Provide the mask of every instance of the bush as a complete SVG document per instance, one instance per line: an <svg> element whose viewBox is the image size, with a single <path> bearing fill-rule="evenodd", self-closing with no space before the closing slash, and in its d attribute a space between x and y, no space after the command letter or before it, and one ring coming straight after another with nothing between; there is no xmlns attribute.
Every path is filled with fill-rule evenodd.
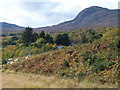
<svg viewBox="0 0 120 90"><path fill-rule="evenodd" d="M32 55L41 53L41 49L37 48L36 49L35 47L31 49L29 54Z"/></svg>
<svg viewBox="0 0 120 90"><path fill-rule="evenodd" d="M106 60L105 56L103 54L95 55L90 52L91 51L86 51L86 53L82 55L83 57L83 62L85 65L86 66L87 65L91 67L92 72L99 73L97 72L102 71L108 69L109 67L110 66L116 64L112 61Z"/></svg>
<svg viewBox="0 0 120 90"><path fill-rule="evenodd" d="M98 73L98 71L102 71L105 70L105 66L101 63L103 62L95 62L92 66L91 70L92 68L92 72Z"/></svg>
<svg viewBox="0 0 120 90"><path fill-rule="evenodd" d="M70 67L70 66L68 61L64 61L64 66L66 67Z"/></svg>
<svg viewBox="0 0 120 90"><path fill-rule="evenodd" d="M7 62L7 60L6 59L2 59L2 64L6 64Z"/></svg>
<svg viewBox="0 0 120 90"><path fill-rule="evenodd" d="M47 34L45 38L46 43L52 43L53 45L54 42L52 37L48 34Z"/></svg>
<svg viewBox="0 0 120 90"><path fill-rule="evenodd" d="M102 33L100 32L98 32L92 29L88 29L90 30L83 31L81 34L81 39L82 43L91 43L96 39L98 39L102 37Z"/></svg>
<svg viewBox="0 0 120 90"><path fill-rule="evenodd" d="M34 46L41 47L44 43L45 45L45 39L44 38L41 38L37 39L37 40L34 44Z"/></svg>
<svg viewBox="0 0 120 90"><path fill-rule="evenodd" d="M119 51L120 53L120 39L118 39L116 38L113 42L109 44L109 47L110 49L115 51L116 52L117 50L117 54L120 55Z"/></svg>
<svg viewBox="0 0 120 90"><path fill-rule="evenodd" d="M41 48L42 52L52 50L52 48L49 44L48 42L47 44L43 44Z"/></svg>
<svg viewBox="0 0 120 90"><path fill-rule="evenodd" d="M23 47L27 46L23 43L19 44L19 47Z"/></svg>
<svg viewBox="0 0 120 90"><path fill-rule="evenodd" d="M87 52L84 54L82 54L83 58L83 63L85 63L87 65L92 65L90 64L94 63L95 59L94 55L89 51L85 51Z"/></svg>
<svg viewBox="0 0 120 90"><path fill-rule="evenodd" d="M52 47L53 50L57 49L57 45L55 44L53 44Z"/></svg>
<svg viewBox="0 0 120 90"><path fill-rule="evenodd" d="M55 40L56 44L59 45L63 45L67 46L71 43L70 42L68 34L64 33L65 34L61 34L57 35L56 39Z"/></svg>

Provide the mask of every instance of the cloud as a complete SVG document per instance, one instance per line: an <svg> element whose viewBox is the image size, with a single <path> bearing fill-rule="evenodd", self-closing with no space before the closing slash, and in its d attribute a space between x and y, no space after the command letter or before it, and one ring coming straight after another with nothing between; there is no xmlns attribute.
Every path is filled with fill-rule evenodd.
<svg viewBox="0 0 120 90"><path fill-rule="evenodd" d="M57 24L61 22L70 20L76 17L77 14L82 10L88 7L93 6L98 6L105 7L111 9L117 9L118 7L118 0L107 0L109 1L101 0L68 0L25 0L27 1L19 0L10 0L12 1L6 0L2 0L0 4L0 10L1 12L0 17L0 21L5 22L17 24L21 26L41 27L46 26Z"/></svg>

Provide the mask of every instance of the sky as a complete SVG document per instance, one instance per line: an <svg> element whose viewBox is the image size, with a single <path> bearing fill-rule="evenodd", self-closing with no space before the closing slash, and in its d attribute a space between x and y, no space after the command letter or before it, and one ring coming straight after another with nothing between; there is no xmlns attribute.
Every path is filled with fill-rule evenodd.
<svg viewBox="0 0 120 90"><path fill-rule="evenodd" d="M5 22L19 25L20 26L25 26L25 27L29 26L34 28L38 27L42 27L54 25L58 24L62 22L67 21L74 19L77 15L79 13L84 9L93 6L97 6L104 7L110 9L118 9L118 4L119 0L0 0L0 12L1 10L0 17L0 22Z"/></svg>

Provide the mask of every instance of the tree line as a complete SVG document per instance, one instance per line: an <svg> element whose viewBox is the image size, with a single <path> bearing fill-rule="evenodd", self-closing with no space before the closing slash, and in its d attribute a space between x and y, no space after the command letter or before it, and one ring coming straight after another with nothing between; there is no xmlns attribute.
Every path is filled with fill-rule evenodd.
<svg viewBox="0 0 120 90"><path fill-rule="evenodd" d="M67 33L59 34L57 35L55 39L54 39L49 35L51 34L45 34L45 32L43 31L39 32L41 33L39 34L35 32L33 32L33 29L29 27L28 27L24 30L26 31L23 31L21 39L22 43L23 43L27 46L28 46L35 42L37 47L39 44L43 44L46 43L44 44L48 43L52 44L56 43L58 45L63 45L67 46L71 44L70 43L69 37Z"/></svg>

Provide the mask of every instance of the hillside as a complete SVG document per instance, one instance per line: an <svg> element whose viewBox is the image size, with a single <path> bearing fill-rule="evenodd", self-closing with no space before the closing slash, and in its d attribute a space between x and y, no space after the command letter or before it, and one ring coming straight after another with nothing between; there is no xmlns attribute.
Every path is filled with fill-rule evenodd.
<svg viewBox="0 0 120 90"><path fill-rule="evenodd" d="M40 54L35 56L27 60L23 60L19 62L14 63L10 65L5 65L3 66L4 70L13 70L17 72L29 73L38 74L50 75L54 75L66 78L72 78L80 82L85 79L87 79L93 82L98 82L103 84L106 83L112 83L117 84L118 82L118 57L119 43L117 42L118 38L118 29L116 28L108 28L101 30L103 33L102 37L94 40L93 42L89 43L82 44L80 43L71 47L67 47L59 50L54 50L56 51Z"/></svg>
<svg viewBox="0 0 120 90"><path fill-rule="evenodd" d="M35 31L39 31L37 32L44 30L42 31L51 32L65 31L70 30L76 30L88 28L104 27L113 27L118 26L118 9L113 10L109 10L109 9L96 6L92 6L94 7L90 7L85 9L78 14L73 20L67 21L64 22L57 25L50 26L44 27L34 28ZM5 23L3 22L2 26L3 32L6 31L17 31L21 32L23 27L18 26L13 24Z"/></svg>
<svg viewBox="0 0 120 90"><path fill-rule="evenodd" d="M58 24L59 25L55 25L48 27L37 28L37 30L51 31L68 30L75 30L89 28L104 27L111 27L118 26L118 12L117 8L116 10L109 10L109 9L96 6L91 7L87 8L82 11L72 20Z"/></svg>
<svg viewBox="0 0 120 90"><path fill-rule="evenodd" d="M13 24L8 23L4 22L0 22L0 23L2 26L2 33L11 32L22 32L24 28L24 27Z"/></svg>

